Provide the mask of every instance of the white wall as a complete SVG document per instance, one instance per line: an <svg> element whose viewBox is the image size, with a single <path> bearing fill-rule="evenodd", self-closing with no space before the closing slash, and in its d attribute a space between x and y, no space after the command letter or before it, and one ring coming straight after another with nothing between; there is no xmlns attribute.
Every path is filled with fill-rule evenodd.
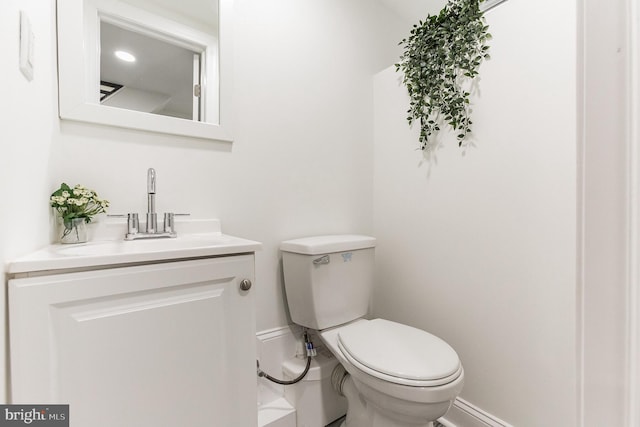
<svg viewBox="0 0 640 427"><path fill-rule="evenodd" d="M490 414L518 427L550 425L576 426L576 261L577 199L576 4L549 0L531 2L511 0L486 14L492 35L491 60L482 64L479 91L473 98L474 146L459 149L452 134L442 136L443 147L427 158L417 148L418 129L408 130L405 118L408 97L393 69L388 69L375 76L374 233L380 241L377 248L377 286L374 298L374 314L423 328L442 337L458 351L465 368L466 381L461 397Z"/></svg>
<svg viewBox="0 0 640 427"><path fill-rule="evenodd" d="M229 202L220 204L223 209L219 215L230 232L242 233L265 243L265 250L258 260L262 284L258 298L265 305L258 313L258 331L288 323L285 314L277 247L282 240L306 235L347 232L371 233L372 224L372 185L373 149L371 144L373 111L371 76L394 61L398 54L397 42L405 29L374 2L366 0L316 0L312 1L280 0L271 1L246 0L237 2L235 99L237 113L234 127L237 138L233 154L224 159L234 179L226 181L224 192Z"/></svg>
<svg viewBox="0 0 640 427"><path fill-rule="evenodd" d="M630 58L629 45L630 1L603 2L588 0L582 4L580 41L582 72L579 76L583 91L584 111L579 126L582 144L580 156L582 186L580 196L582 213L580 246L582 250L579 271L582 279L579 295L581 306L580 351L581 355L583 421L586 426L627 426L625 402L630 374L627 369L628 334L629 262L628 254L630 233L629 224L629 166L636 168L636 180L638 164L632 166L628 144L630 120L638 121L638 117L629 117L630 85L628 65Z"/></svg>
<svg viewBox="0 0 640 427"><path fill-rule="evenodd" d="M372 74L395 61L400 34L398 22L376 3L365 0L275 0L236 0L235 25L234 125L236 141L232 145L61 121L57 119L55 63L55 17L53 0L5 0L0 3L0 44L8 59L2 62L2 83L9 92L1 101L3 142L0 146L0 189L5 196L0 215L0 259L3 263L49 243L49 221L48 196L63 181L87 185L112 202L111 212L146 211L146 168L155 167L158 175L158 211L190 212L195 217L220 217L224 232L264 242L264 250L257 255L257 330L262 330L287 324L277 252L279 241L314 233L372 232ZM17 71L18 9L27 10L36 34L35 79L29 84Z"/></svg>
<svg viewBox="0 0 640 427"><path fill-rule="evenodd" d="M49 231L48 198L51 193L51 139L56 105L54 96L55 84L54 41L51 36L51 22L53 2L5 0L0 3L0 50L3 54L3 59L0 63L0 80L2 84L2 98L0 102L0 192L3 196L0 211L0 264L4 266L8 260L49 243ZM35 37L35 62L34 79L30 82L23 77L18 68L18 58L19 10L24 10L30 19ZM5 290L0 295L0 342L5 340ZM0 401L5 401L5 352L0 350L0 377L3 385L0 389Z"/></svg>

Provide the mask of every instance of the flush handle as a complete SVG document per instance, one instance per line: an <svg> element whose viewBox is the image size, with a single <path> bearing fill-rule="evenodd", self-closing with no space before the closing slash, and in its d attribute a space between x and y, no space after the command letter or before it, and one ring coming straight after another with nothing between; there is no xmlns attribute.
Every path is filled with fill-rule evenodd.
<svg viewBox="0 0 640 427"><path fill-rule="evenodd" d="M252 282L248 279L243 279L240 283L240 289L243 291L249 291L252 286Z"/></svg>
<svg viewBox="0 0 640 427"><path fill-rule="evenodd" d="M316 265L330 264L330 257L329 255L325 255L321 257L313 260L313 264Z"/></svg>

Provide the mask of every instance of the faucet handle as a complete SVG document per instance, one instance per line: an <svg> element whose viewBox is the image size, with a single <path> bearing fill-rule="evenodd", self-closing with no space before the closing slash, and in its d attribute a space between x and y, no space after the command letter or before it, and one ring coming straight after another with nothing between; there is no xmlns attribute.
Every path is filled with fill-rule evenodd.
<svg viewBox="0 0 640 427"><path fill-rule="evenodd" d="M137 234L139 231L139 218L137 213L128 213L127 216L127 234L132 235Z"/></svg>
<svg viewBox="0 0 640 427"><path fill-rule="evenodd" d="M168 212L164 213L164 232L167 233L175 233L175 216L188 216L191 214L185 213L177 213Z"/></svg>
<svg viewBox="0 0 640 427"><path fill-rule="evenodd" d="M129 213L127 214L108 214L107 216L111 218L127 218L127 236L131 236L136 235L139 231L139 218L137 213Z"/></svg>
<svg viewBox="0 0 640 427"><path fill-rule="evenodd" d="M173 213L168 212L164 213L164 232L167 233L174 233L175 231L175 223L174 219L175 215L174 213Z"/></svg>

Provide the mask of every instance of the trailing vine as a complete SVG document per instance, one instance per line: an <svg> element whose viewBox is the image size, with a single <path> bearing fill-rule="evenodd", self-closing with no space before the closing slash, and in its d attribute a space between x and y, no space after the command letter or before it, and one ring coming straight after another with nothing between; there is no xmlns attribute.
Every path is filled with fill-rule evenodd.
<svg viewBox="0 0 640 427"><path fill-rule="evenodd" d="M477 76L479 67L483 60L489 58L487 41L491 38L484 17L479 5L483 0L449 0L438 15L429 16L424 20L413 26L409 37L398 43L404 46L404 50L395 68L403 73L403 83L407 88L410 98L410 105L407 118L409 125L419 121L420 127L419 143L422 150L426 150L432 147L431 137L440 130L442 123L450 125L456 132L459 147L471 131L470 106L470 93L464 86Z"/></svg>

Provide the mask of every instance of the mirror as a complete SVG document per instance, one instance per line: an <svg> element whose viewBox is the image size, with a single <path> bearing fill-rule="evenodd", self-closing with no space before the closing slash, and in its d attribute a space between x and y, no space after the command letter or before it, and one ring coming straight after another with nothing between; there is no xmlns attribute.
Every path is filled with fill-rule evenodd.
<svg viewBox="0 0 640 427"><path fill-rule="evenodd" d="M164 133L225 141L231 141L231 61L230 18L232 0L91 0L65 0L57 2L58 22L59 107L60 118Z"/></svg>
<svg viewBox="0 0 640 427"><path fill-rule="evenodd" d="M200 75L202 51L187 48L138 33L101 20L100 25L100 73L99 78L100 104L114 107L199 121L204 120L200 100L204 100ZM217 118L210 120L217 123Z"/></svg>

